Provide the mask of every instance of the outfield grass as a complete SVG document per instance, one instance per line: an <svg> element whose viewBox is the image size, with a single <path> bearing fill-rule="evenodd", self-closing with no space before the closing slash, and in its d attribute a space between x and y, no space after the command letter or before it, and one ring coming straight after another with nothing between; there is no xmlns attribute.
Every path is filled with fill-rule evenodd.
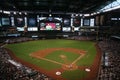
<svg viewBox="0 0 120 80"><path fill-rule="evenodd" d="M90 66L92 64L96 54L96 50L94 45L95 43L91 41L84 41L68 40L58 39L55 39L51 40L41 40L25 42L21 43L9 44L4 47L8 48L13 51L14 54L18 57L28 62L36 65L41 67L42 68L46 70L50 70L57 69L61 68L61 65L60 65L47 61L35 58L33 58L30 56L29 56L30 54L39 50L43 50L49 48L74 48L87 51L84 57L79 60L76 64L82 66ZM56 51L52 52L44 57L45 58L52 60L54 60L61 63L64 63L64 60L63 60L58 56L63 54L66 56L67 56L68 61L73 61L81 55L70 52L67 52L60 50L58 51ZM80 79L81 76L85 77L84 76L87 74L83 71L78 70L76 71L65 71L62 75L63 77L68 79L71 80L75 80ZM71 76L71 75L75 78L73 79L72 77L68 77L68 75Z"/></svg>

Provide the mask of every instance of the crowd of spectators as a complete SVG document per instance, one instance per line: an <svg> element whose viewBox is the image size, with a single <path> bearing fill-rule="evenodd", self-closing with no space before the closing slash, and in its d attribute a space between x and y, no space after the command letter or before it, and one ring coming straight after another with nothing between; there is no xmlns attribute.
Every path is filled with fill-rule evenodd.
<svg viewBox="0 0 120 80"><path fill-rule="evenodd" d="M8 39L4 42L9 44L13 43L16 43L28 41L34 40L32 38L22 37L16 37L18 38L14 38Z"/></svg>
<svg viewBox="0 0 120 80"><path fill-rule="evenodd" d="M108 40L104 40L106 41L100 41L99 44L100 49L101 47L102 53L101 66L100 67L98 77L99 75L98 80L120 80L120 41Z"/></svg>
<svg viewBox="0 0 120 80"><path fill-rule="evenodd" d="M95 40L95 37L83 36L70 36L72 37L68 37L67 39L78 40Z"/></svg>
<svg viewBox="0 0 120 80"><path fill-rule="evenodd" d="M15 61L17 60L12 59L12 56L11 58L8 52L5 48L3 48L2 44L0 47L0 80L54 80L48 76L47 76L44 74L32 69L28 67L27 67L19 62ZM10 40L9 38L8 42L5 43L11 43L11 41L16 42L18 41L19 42L28 40L28 38L21 38L17 39L14 39Z"/></svg>

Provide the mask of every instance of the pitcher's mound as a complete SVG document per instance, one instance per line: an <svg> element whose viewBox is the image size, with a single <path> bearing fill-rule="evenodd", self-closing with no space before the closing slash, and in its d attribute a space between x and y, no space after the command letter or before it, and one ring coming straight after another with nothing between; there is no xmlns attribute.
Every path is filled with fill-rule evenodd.
<svg viewBox="0 0 120 80"><path fill-rule="evenodd" d="M64 59L65 58L67 57L64 55L60 55L60 57Z"/></svg>

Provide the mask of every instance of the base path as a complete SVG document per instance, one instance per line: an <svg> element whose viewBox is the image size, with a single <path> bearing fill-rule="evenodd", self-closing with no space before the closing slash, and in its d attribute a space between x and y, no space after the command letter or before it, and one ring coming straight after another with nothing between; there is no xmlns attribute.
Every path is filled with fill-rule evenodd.
<svg viewBox="0 0 120 80"><path fill-rule="evenodd" d="M40 50L35 52L29 55L35 56L34 55L42 57L44 57L48 54L49 54L54 51L60 50L68 52L71 52L77 54L81 54L81 55L86 53L86 51L73 48L47 48L49 49Z"/></svg>
<svg viewBox="0 0 120 80"><path fill-rule="evenodd" d="M41 56L30 55L30 56L40 59L51 62L57 64L61 65L65 65L65 64L52 60L40 57Z"/></svg>
<svg viewBox="0 0 120 80"><path fill-rule="evenodd" d="M32 57L44 60L50 62L61 65L64 70L74 70L78 68L78 66L76 64L77 61L79 60L85 55L86 51L81 50L72 48L51 48L43 50L42 50L35 52L29 55ZM62 50L68 52L72 52L76 54L79 54L80 56L72 62L69 62L67 56L63 55L65 54L61 55L60 54L60 58L65 62L63 63L62 63L52 60L45 58L44 57L54 51L56 51L57 50ZM46 51L47 51L47 52L46 53ZM48 53L48 51L49 51L49 52Z"/></svg>
<svg viewBox="0 0 120 80"><path fill-rule="evenodd" d="M75 60L70 64L74 64L84 56L86 54L83 54L80 56Z"/></svg>

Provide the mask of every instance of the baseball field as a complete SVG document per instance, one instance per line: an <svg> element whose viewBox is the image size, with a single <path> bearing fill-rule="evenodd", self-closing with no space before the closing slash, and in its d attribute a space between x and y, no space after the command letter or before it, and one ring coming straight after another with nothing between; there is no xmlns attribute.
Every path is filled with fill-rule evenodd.
<svg viewBox="0 0 120 80"><path fill-rule="evenodd" d="M98 54L97 50L95 46L95 42L91 41L81 41L73 40L55 39L51 39L49 40L41 40L31 41L19 43L9 44L4 47L8 48L11 52L12 50L12 54L16 57L18 61L21 61L21 63L25 64L25 65L37 70L51 77L56 80L95 80L92 78L95 78L97 74L98 70L99 62L100 58L98 55Z"/></svg>

